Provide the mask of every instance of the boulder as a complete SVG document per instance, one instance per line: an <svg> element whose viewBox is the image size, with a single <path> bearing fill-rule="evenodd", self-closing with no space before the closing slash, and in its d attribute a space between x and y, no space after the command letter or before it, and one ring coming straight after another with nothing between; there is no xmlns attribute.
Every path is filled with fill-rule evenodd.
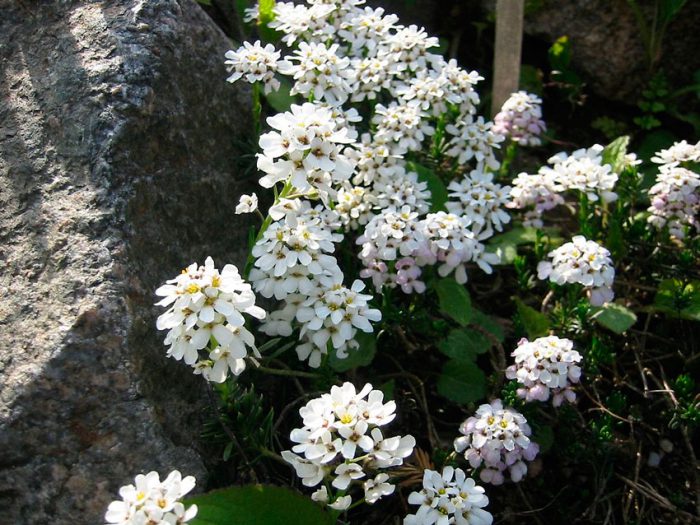
<svg viewBox="0 0 700 525"><path fill-rule="evenodd" d="M166 358L161 335L155 328L154 289L194 260L201 263L210 254L220 266L229 261L242 266L250 217L232 214L239 195L254 185L243 174L240 160L251 129L248 92L225 82L224 53L231 45L194 0L124 0L40 3L0 0L0 244L2 300L0 309L0 523L73 525L101 523L107 505L136 474L157 469L163 476L174 469L197 477L199 489L206 484L205 459L198 444L206 399L203 382L184 365Z"/></svg>
<svg viewBox="0 0 700 525"><path fill-rule="evenodd" d="M565 35L569 37L572 48L572 68L582 74L592 91L603 98L635 104L650 77L648 58L637 19L626 0L568 0L564 2L544 0L528 12L525 18L525 33L540 38L550 43ZM689 0L674 20L668 25L661 49L660 63L673 85L680 86L693 83L693 73L700 69L700 56L696 51L700 46L700 33L696 30L700 20L700 10L695 2ZM641 9L651 25L656 0L638 0Z"/></svg>

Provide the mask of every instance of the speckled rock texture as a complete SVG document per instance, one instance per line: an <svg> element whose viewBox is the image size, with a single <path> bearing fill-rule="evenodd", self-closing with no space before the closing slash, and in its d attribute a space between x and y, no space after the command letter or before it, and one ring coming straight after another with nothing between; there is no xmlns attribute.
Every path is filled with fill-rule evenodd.
<svg viewBox="0 0 700 525"><path fill-rule="evenodd" d="M155 331L155 288L186 265L212 255L217 263L242 264L248 223L232 213L239 195L254 185L241 175L238 160L250 127L248 94L225 82L224 54L231 45L193 0L33 1L0 0L0 249L2 298L0 302L0 524L101 524L106 506L136 474L154 469L166 475L172 468L197 477L199 486L206 484L206 470L198 443L206 397L201 380L186 367L166 358L161 335Z"/></svg>

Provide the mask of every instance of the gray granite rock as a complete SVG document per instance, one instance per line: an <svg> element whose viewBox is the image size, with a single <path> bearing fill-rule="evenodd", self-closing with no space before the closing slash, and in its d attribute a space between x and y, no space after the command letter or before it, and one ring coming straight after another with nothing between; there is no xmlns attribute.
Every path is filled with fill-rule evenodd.
<svg viewBox="0 0 700 525"><path fill-rule="evenodd" d="M100 524L106 506L135 474L154 469L166 474L173 469L197 476L200 486L206 482L206 469L198 444L205 398L202 384L185 366L165 358L161 336L155 329L154 289L186 265L212 255L217 263L242 263L248 224L232 212L239 195L252 185L237 168L250 125L247 94L225 82L224 53L229 47L227 40L193 0L137 0L37 2L0 0L0 259L2 263L0 319L0 524Z"/></svg>

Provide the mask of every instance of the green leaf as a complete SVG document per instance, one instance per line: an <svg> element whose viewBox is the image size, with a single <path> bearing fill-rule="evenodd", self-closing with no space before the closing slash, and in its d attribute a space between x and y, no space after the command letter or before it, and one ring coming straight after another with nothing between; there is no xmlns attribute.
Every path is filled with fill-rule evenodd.
<svg viewBox="0 0 700 525"><path fill-rule="evenodd" d="M451 360L444 365L440 376L437 383L437 389L439 394L456 403L462 404L471 402L475 402L484 398L486 391L486 379L484 374L475 362Z"/></svg>
<svg viewBox="0 0 700 525"><path fill-rule="evenodd" d="M593 319L600 325L618 334L621 334L634 325L637 320L636 314L624 306L614 303L610 303L602 307L594 308Z"/></svg>
<svg viewBox="0 0 700 525"><path fill-rule="evenodd" d="M259 14L258 21L260 25L267 26L268 23L274 20L275 14L274 15L275 0L259 0Z"/></svg>
<svg viewBox="0 0 700 525"><path fill-rule="evenodd" d="M494 336L498 341L502 343L504 339L504 331L502 326L492 317L480 311L473 309L472 319L470 324L474 325L486 330Z"/></svg>
<svg viewBox="0 0 700 525"><path fill-rule="evenodd" d="M376 334L358 331L354 339L359 343L359 348L348 351L348 356L344 359L338 358L335 351L330 352L329 363L332 369L338 372L345 372L354 368L369 365L374 359L376 352Z"/></svg>
<svg viewBox="0 0 700 525"><path fill-rule="evenodd" d="M509 231L494 236L489 240L489 244L512 244L519 245L531 243L535 243L537 239L537 229L529 227L515 227Z"/></svg>
<svg viewBox="0 0 700 525"><path fill-rule="evenodd" d="M521 299L515 297L514 299L516 304L517 312L521 322L530 340L539 337L544 336L548 334L550 325L548 317L546 315L523 303Z"/></svg>
<svg viewBox="0 0 700 525"><path fill-rule="evenodd" d="M568 67L571 61L571 45L568 36L562 36L555 41L548 51L549 62L553 70L563 71Z"/></svg>
<svg viewBox="0 0 700 525"><path fill-rule="evenodd" d="M380 391L384 394L384 401L394 400L395 384L395 379L390 379L390 380L382 384L378 387Z"/></svg>
<svg viewBox="0 0 700 525"><path fill-rule="evenodd" d="M306 497L288 488L273 486L247 485L228 488L185 499L186 505L196 504L199 508L196 517L188 523L192 525L277 525L281 523L288 525L332 525L334 521L329 514Z"/></svg>
<svg viewBox="0 0 700 525"><path fill-rule="evenodd" d="M292 85L287 78L281 77L280 80L281 85L278 91L272 91L265 96L265 98L271 107L278 112L285 112L289 110L292 104L296 102L296 97L291 95L290 92Z"/></svg>
<svg viewBox="0 0 700 525"><path fill-rule="evenodd" d="M469 294L463 285L459 284L453 278L446 278L439 281L436 286L439 302L441 312L450 317L462 326L467 326L471 320L472 312L471 300Z"/></svg>
<svg viewBox="0 0 700 525"><path fill-rule="evenodd" d="M417 173L419 181L426 183L429 191L431 192L431 206L430 211L433 213L440 211L446 211L445 203L447 202L448 194L447 189L441 178L430 169L410 160L407 164L407 171Z"/></svg>
<svg viewBox="0 0 700 525"><path fill-rule="evenodd" d="M605 147L602 154L603 163L610 165L614 173L620 174L624 168L625 164L625 157L630 141L630 136L621 136Z"/></svg>
<svg viewBox="0 0 700 525"><path fill-rule="evenodd" d="M472 329L466 328L452 330L447 338L440 342L438 347L441 352L451 358L457 361L474 361L478 354L486 353L492 345L489 339L484 335Z"/></svg>

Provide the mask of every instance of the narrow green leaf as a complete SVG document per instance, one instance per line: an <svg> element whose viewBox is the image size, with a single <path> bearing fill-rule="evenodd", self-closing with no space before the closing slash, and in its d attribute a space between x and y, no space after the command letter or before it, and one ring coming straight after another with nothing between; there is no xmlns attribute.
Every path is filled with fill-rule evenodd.
<svg viewBox="0 0 700 525"><path fill-rule="evenodd" d="M407 162L407 171L417 173L419 181L426 183L429 191L431 192L431 207L430 211L433 213L440 211L446 211L445 203L447 202L448 194L445 184L439 176L430 169L412 161Z"/></svg>
<svg viewBox="0 0 700 525"><path fill-rule="evenodd" d="M469 294L463 285L459 284L453 278L446 278L439 281L436 286L436 290L438 295L440 310L445 314L463 326L467 326L471 319L472 313L471 300Z"/></svg>
<svg viewBox="0 0 700 525"><path fill-rule="evenodd" d="M602 307L594 309L593 319L602 326L618 334L621 334L634 325L637 320L636 314L624 306L614 303L610 303Z"/></svg>
<svg viewBox="0 0 700 525"><path fill-rule="evenodd" d="M290 489L275 486L247 485L218 490L185 499L186 507L195 503L198 507L197 515L189 524L194 525L278 525L282 522L286 525L306 525L310 524L329 525L335 522L327 513L308 498Z"/></svg>
<svg viewBox="0 0 700 525"><path fill-rule="evenodd" d="M344 359L338 358L335 352L330 352L329 363L332 369L338 372L345 372L351 369L371 364L376 354L376 334L358 331L354 339L359 343L359 348L347 351L349 356Z"/></svg>
<svg viewBox="0 0 700 525"><path fill-rule="evenodd" d="M571 45L568 36L560 36L548 50L548 56L550 64L553 70L563 71L568 67L571 61Z"/></svg>
<svg viewBox="0 0 700 525"><path fill-rule="evenodd" d="M451 331L447 338L440 342L438 346L440 352L457 361L474 361L479 354L487 353L491 346L491 342L486 336L472 329L466 328L456 329Z"/></svg>
<svg viewBox="0 0 700 525"><path fill-rule="evenodd" d="M478 401L484 398L486 391L486 379L484 374L475 362L465 361L450 360L444 365L440 376L437 383L437 389L439 394L456 403L461 404Z"/></svg>
<svg viewBox="0 0 700 525"><path fill-rule="evenodd" d="M542 336L547 335L550 325L548 317L522 302L519 298L515 297L516 308L521 322L530 340Z"/></svg>

